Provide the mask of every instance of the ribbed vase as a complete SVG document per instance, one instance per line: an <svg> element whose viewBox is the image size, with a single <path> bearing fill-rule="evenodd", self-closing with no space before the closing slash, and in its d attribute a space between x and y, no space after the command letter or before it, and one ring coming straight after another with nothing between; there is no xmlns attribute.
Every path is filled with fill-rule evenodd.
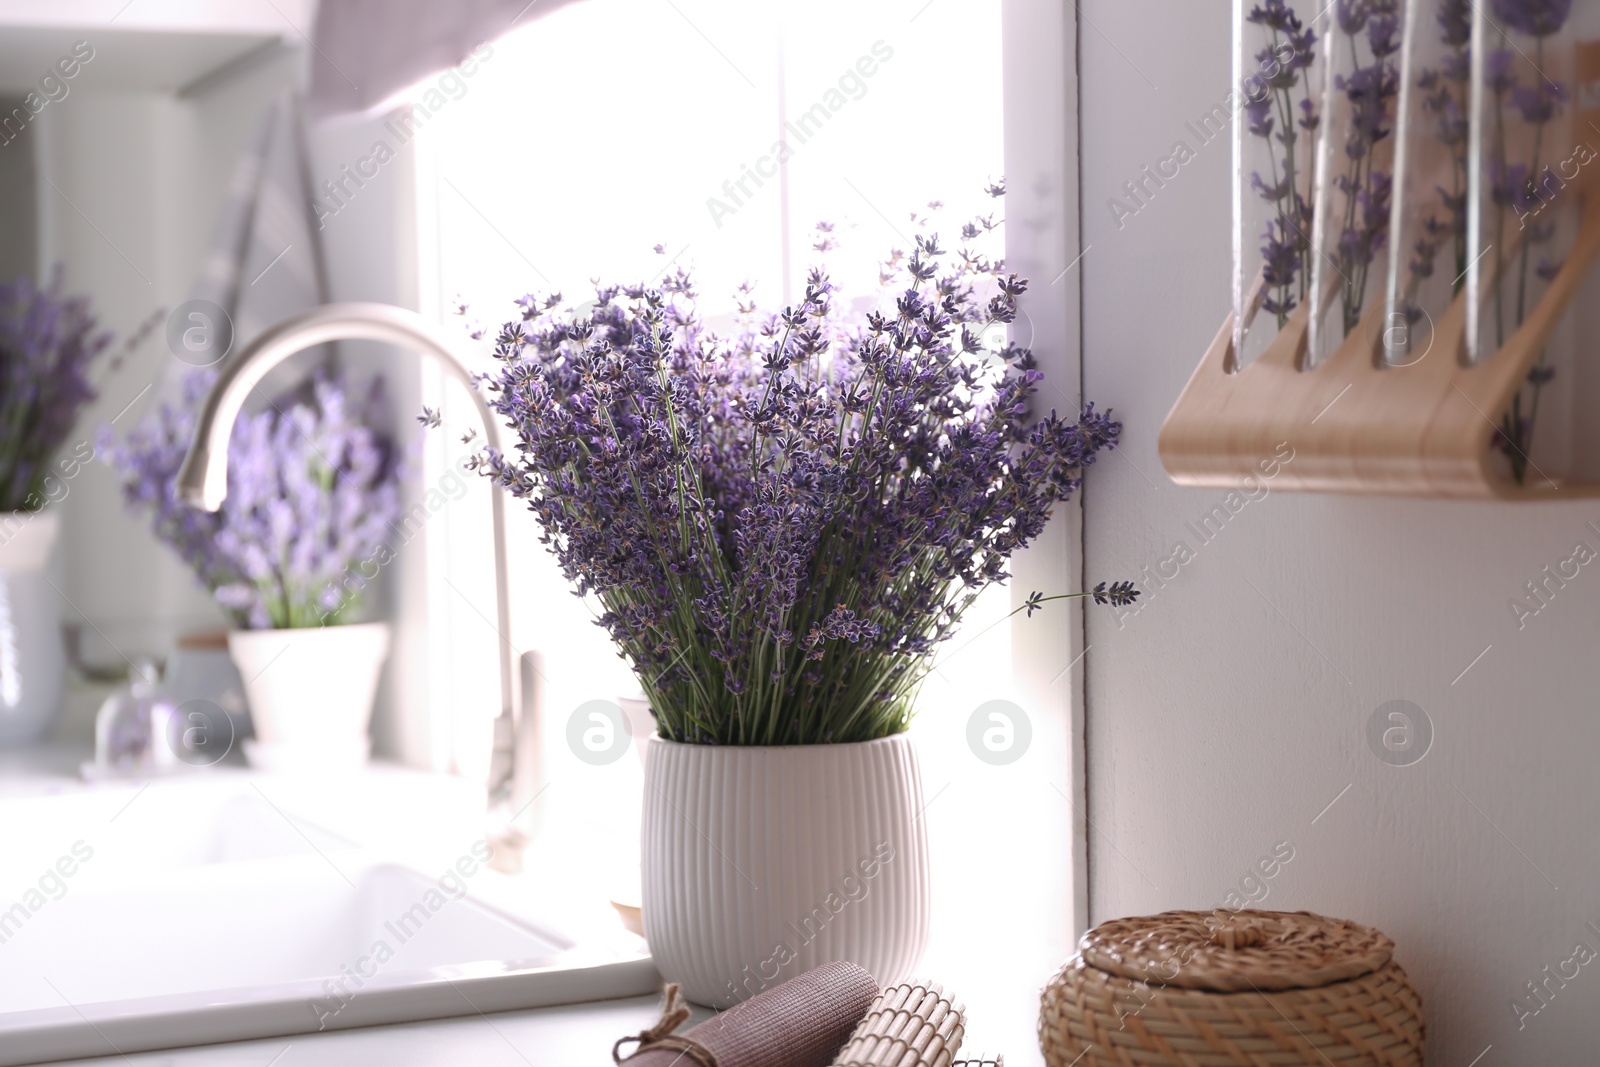
<svg viewBox="0 0 1600 1067"><path fill-rule="evenodd" d="M689 745L652 737L645 775L642 848L644 928L658 970L695 1002L723 1009L820 964L847 960L869 971L881 987L905 977L924 951L929 921L929 878L919 765L909 737L903 734L863 743L762 747Z"/></svg>
<svg viewBox="0 0 1600 1067"><path fill-rule="evenodd" d="M370 746L368 730L381 671L390 646L388 624L379 622L289 629L235 630L228 634L229 652L242 678L255 736L242 746L251 766L277 771L350 771L366 763Z"/></svg>
<svg viewBox="0 0 1600 1067"><path fill-rule="evenodd" d="M62 595L50 576L52 551L59 532L59 513L53 509L36 512L0 512L0 746L32 744L50 730L63 703L66 689L66 658L60 623Z"/></svg>

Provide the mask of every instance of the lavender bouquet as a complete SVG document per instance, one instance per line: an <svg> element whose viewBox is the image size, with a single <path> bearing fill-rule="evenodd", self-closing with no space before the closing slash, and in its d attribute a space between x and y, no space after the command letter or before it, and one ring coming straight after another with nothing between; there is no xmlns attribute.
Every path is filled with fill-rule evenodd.
<svg viewBox="0 0 1600 1067"><path fill-rule="evenodd" d="M46 501L45 480L51 474L50 460L65 442L82 408L97 396L88 376L90 367L111 342L110 333L96 333L96 321L85 298L62 296L59 275L49 288L40 288L24 278L0 285L0 429L0 511L36 511Z"/></svg>
<svg viewBox="0 0 1600 1067"><path fill-rule="evenodd" d="M375 382L364 406L352 405L339 379L320 375L304 389L257 414L240 416L229 447L228 496L218 513L184 505L177 496L176 475L194 434L196 414L214 379L214 371L200 368L185 376L180 404L164 404L150 414L120 443L104 440L109 462L118 474L129 509L150 514L156 537L174 549L240 627L252 629L317 627L349 621L371 574L356 564L376 558L399 511L397 461L390 443L372 427L381 387Z"/></svg>
<svg viewBox="0 0 1600 1067"><path fill-rule="evenodd" d="M696 313L693 281L680 269L656 287L603 285L578 316L560 312L560 297L522 299L522 316L501 328L493 348L502 367L488 380L494 406L516 434L515 454L485 456L488 472L539 516L543 538L579 595L592 594L603 609L598 620L635 669L665 738L691 743L785 745L869 740L902 731L933 655L983 588L1007 580L1006 559L1042 532L1053 505L1071 497L1099 450L1115 446L1121 425L1090 406L1073 419L1028 414L1042 377L1029 351L1011 345L988 355L979 336L989 325L1012 321L1026 282L978 252L973 242L996 224L981 218L966 225L954 256L933 236L919 236L909 257L896 252L882 270L899 291L891 307L854 322L835 315L835 288L821 269L811 271L801 301L765 317L750 307L727 337L711 330ZM1123 582L1091 595L1124 603L1138 593Z"/></svg>

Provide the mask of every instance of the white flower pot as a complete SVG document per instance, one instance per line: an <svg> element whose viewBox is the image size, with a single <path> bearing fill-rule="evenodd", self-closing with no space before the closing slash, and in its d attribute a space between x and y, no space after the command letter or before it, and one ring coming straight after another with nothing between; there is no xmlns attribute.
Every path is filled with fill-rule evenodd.
<svg viewBox="0 0 1600 1067"><path fill-rule="evenodd" d="M272 770L295 771L334 771L359 767L366 761L370 747L367 732L381 668L389 648L389 628L384 622L301 629L234 631L228 637L229 650L242 678L256 738L243 747L250 764Z"/></svg>
<svg viewBox="0 0 1600 1067"><path fill-rule="evenodd" d="M688 745L651 737L645 776L642 848L644 928L657 969L695 1002L723 1009L815 966L841 960L862 965L882 986L905 977L923 953L929 922L929 877L918 762L910 738L902 734L868 742L831 745L752 747Z"/></svg>
<svg viewBox="0 0 1600 1067"><path fill-rule="evenodd" d="M53 588L47 571L59 530L59 515L53 510L34 512L0 512L0 746L33 743L50 729L64 699L66 662L60 623L61 595Z"/></svg>

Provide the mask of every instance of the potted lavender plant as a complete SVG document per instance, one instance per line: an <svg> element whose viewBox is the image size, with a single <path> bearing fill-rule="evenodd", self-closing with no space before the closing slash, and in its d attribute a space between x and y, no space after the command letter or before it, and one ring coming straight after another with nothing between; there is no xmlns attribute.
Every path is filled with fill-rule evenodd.
<svg viewBox="0 0 1600 1067"><path fill-rule="evenodd" d="M383 622L358 622L365 588L394 554L386 539L399 514L398 471L391 444L374 428L378 394L376 381L364 407L351 401L341 380L328 374L237 423L229 451L229 496L217 513L189 507L177 498L176 475L193 434L195 416L215 377L204 368L187 374L180 403L159 405L119 444L106 443L129 509L149 514L156 537L176 551L235 624L227 645L244 681L255 737L244 749L252 763L260 766L345 768L363 763L368 753L367 726L390 635Z"/></svg>
<svg viewBox="0 0 1600 1067"><path fill-rule="evenodd" d="M1026 283L980 253L975 242L995 224L975 220L953 257L930 235L884 266L894 303L859 322L835 314L835 288L821 270L811 272L802 300L775 315L757 316L750 305L732 335L713 333L697 315L691 279L680 270L656 288L603 286L579 315L558 312L559 299L523 298L521 319L504 325L494 345L501 367L489 386L518 443L514 455L485 457L500 485L528 502L569 581L599 602L601 624L636 671L656 724L645 769L643 924L658 968L696 1001L724 1007L818 963L851 959L887 983L913 967L927 937L927 864L918 763L906 731L919 683L981 589L1006 579L1006 559L1044 530L1052 506L1071 497L1098 451L1114 445L1121 425L1089 406L1075 419L1028 417L1041 376L1029 351L1008 346L995 357L979 344L985 328L1012 320ZM1137 595L1126 583L1099 591L1099 600Z"/></svg>
<svg viewBox="0 0 1600 1067"><path fill-rule="evenodd" d="M0 650L0 745L34 741L48 729L64 693L65 661L60 634L60 598L45 572L58 534L58 513L47 506L65 497L69 483L94 453L87 440L67 450L68 437L82 408L96 397L88 372L112 339L98 331L86 299L63 297L59 278L47 289L21 278L0 286Z"/></svg>

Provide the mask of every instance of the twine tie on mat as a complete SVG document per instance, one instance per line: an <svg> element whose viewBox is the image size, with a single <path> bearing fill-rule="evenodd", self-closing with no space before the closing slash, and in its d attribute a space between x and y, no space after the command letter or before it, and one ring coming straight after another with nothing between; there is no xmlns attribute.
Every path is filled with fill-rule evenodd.
<svg viewBox="0 0 1600 1067"><path fill-rule="evenodd" d="M678 983L668 983L665 988L665 1001L661 1017L655 1025L635 1035L619 1039L613 1046L613 1062L619 1065L643 1052L655 1049L677 1051L701 1067L720 1067L715 1054L703 1045L674 1031L690 1017L690 1010L683 1000ZM620 1050L627 1042L636 1042L636 1048L626 1057L620 1056Z"/></svg>

